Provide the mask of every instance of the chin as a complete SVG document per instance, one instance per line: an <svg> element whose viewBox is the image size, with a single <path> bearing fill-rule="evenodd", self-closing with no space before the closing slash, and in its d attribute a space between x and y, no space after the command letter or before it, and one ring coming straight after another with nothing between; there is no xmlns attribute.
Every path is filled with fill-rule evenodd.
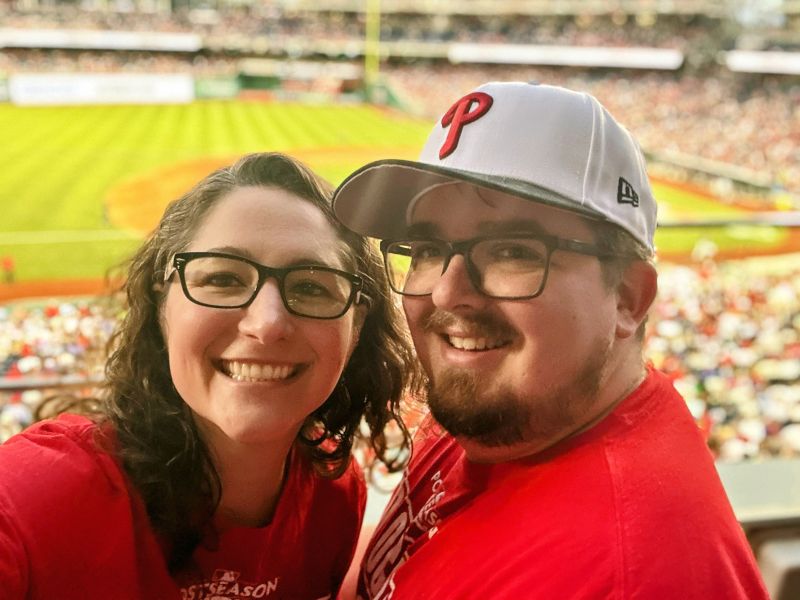
<svg viewBox="0 0 800 600"><path fill-rule="evenodd" d="M235 443L245 445L258 445L284 443L290 436L293 440L296 428L288 423L278 423L256 418L249 418L239 423L228 423L214 428L223 438ZM217 436L212 436L212 443Z"/></svg>

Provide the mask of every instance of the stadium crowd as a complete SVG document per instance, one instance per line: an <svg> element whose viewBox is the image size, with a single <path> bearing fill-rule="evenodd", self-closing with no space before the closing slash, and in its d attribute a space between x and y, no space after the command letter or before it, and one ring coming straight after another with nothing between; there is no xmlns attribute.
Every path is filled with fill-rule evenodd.
<svg viewBox="0 0 800 600"><path fill-rule="evenodd" d="M644 46L683 49L689 68L677 72L589 70L524 66L470 66L420 60L417 65L394 61L383 68L390 86L406 104L428 117L441 114L456 90L469 90L486 80L537 80L586 90L597 96L637 136L646 151L684 156L688 162L698 158L741 169L745 179L800 195L800 89L795 78L787 76L759 77L733 73L716 63L718 52L735 46L738 39L753 39L753 32L743 35L734 18L722 28L719 19L698 15L558 15L546 16L442 14L437 15L385 13L381 19L382 41L504 43L616 47ZM294 10L274 1L227 7L225 11L177 9L167 14L86 10L79 5L49 5L36 10L20 10L11 4L0 5L0 21L6 29L61 29L195 33L204 39L204 49L193 53L66 50L7 48L0 50L0 75L28 72L190 72L198 76L237 76L240 59L248 55L243 44L265 39L261 52L281 51L290 58L303 56L306 44L322 41L342 42L345 56L348 42L362 43L366 17L359 12Z"/></svg>
<svg viewBox="0 0 800 600"><path fill-rule="evenodd" d="M106 345L119 315L119 308L109 300L55 300L44 302L12 304L0 307L0 442L30 423L37 405L47 394L56 392L64 385L86 386L101 378Z"/></svg>
<svg viewBox="0 0 800 600"><path fill-rule="evenodd" d="M657 20L618 14L610 16L592 16L588 15L551 17L528 17L516 15L453 15L446 18L421 15L386 15L382 20L381 38L385 40L409 40L437 42L491 43L496 44L529 44L563 46L644 47L686 49L708 32L703 18L697 17L661 17Z"/></svg>
<svg viewBox="0 0 800 600"><path fill-rule="evenodd" d="M593 15L528 16L511 14L484 15L384 13L381 19L381 40L386 41L451 42L623 47L639 46L682 49L707 36L708 29L717 23L700 15L662 16ZM366 15L359 12L286 10L266 1L252 6L228 7L225 12L178 9L170 13L88 11L77 6L59 5L57 10L20 11L8 6L0 8L0 19L7 28L152 31L168 33L193 33L207 36L266 35L285 41L290 39L357 41L364 38Z"/></svg>
<svg viewBox="0 0 800 600"><path fill-rule="evenodd" d="M782 191L800 195L800 87L794 79L776 76L754 80L720 70L713 78L657 72L595 72L579 69L515 66L487 66L424 64L406 65L386 65L384 72L389 86L406 106L427 118L443 113L457 90L467 91L486 80L531 80L561 85L593 93L634 133L647 152L681 157L690 162L697 158L740 170L743 179L752 181L778 194ZM235 76L239 72L238 59L228 56L200 54L174 55L164 53L67 51L63 50L13 50L0 53L0 72L150 72L163 73L190 72L197 76Z"/></svg>
<svg viewBox="0 0 800 600"><path fill-rule="evenodd" d="M719 460L736 461L761 457L800 456L800 268L795 264L771 272L762 260L715 262L708 251L692 266L660 263L659 297L651 313L646 349L649 361L672 377L707 436L709 445ZM32 378L55 380L66 375L86 379L101 377L105 346L119 313L111 302L55 301L40 305L0 307L0 382L7 390ZM35 405L52 390L15 390L0 394L0 441L30 422Z"/></svg>
<svg viewBox="0 0 800 600"><path fill-rule="evenodd" d="M238 59L222 55L132 51L122 51L108 52L82 50L14 49L0 50L0 74L33 73L191 73L194 77L224 76L235 76L238 72Z"/></svg>
<svg viewBox="0 0 800 600"><path fill-rule="evenodd" d="M763 456L800 456L800 268L793 266L772 274L759 263L717 263L706 256L694 266L661 265L660 294L650 319L647 354L656 366L673 376L719 460L739 460ZM737 75L717 65L712 76L702 77L690 69L677 72L590 70L520 66L455 65L422 60L415 63L390 61L382 67L387 84L405 105L427 118L442 114L459 91L467 91L488 80L535 80L587 91L597 96L638 138L647 152L729 166L753 181L768 182L779 199L784 191L800 198L800 86L794 77ZM86 300L0 307L0 442L31 421L35 407L52 389L25 389L31 380L96 379L102 375L104 349L119 312L109 303ZM643 45L697 50L705 38L702 23L676 18L652 22L615 22L615 17L531 19L512 17L479 18L467 16L436 17L384 15L381 39L436 42L523 43L602 46ZM267 1L254 13L245 9L229 11L222 20L214 11L177 11L170 16L141 13L116 14L59 6L57 11L22 13L0 5L0 21L5 28L125 30L193 33L233 40L261 35L288 49L299 39L361 40L364 32L364 15L336 13L284 13ZM0 50L0 76L26 72L190 72L199 76L238 75L240 52L171 53L7 48ZM720 38L714 41L718 50L732 41Z"/></svg>
<svg viewBox="0 0 800 600"><path fill-rule="evenodd" d="M800 268L783 266L772 272L765 262L757 260L716 263L707 257L696 267L660 265L659 296L652 312L646 354L656 367L672 376L698 422L708 435L709 445L719 460L732 461L760 457L800 456Z"/></svg>
<svg viewBox="0 0 800 600"><path fill-rule="evenodd" d="M588 92L598 97L634 134L647 152L705 159L740 169L744 176L795 194L800 193L800 85L793 78L767 77L752 80L721 70L711 77L651 72L598 73L574 69L513 66L454 66L447 68L429 65L403 65L387 71L388 84L411 106L428 117L444 113L457 90L467 91L488 80L517 80L550 83Z"/></svg>

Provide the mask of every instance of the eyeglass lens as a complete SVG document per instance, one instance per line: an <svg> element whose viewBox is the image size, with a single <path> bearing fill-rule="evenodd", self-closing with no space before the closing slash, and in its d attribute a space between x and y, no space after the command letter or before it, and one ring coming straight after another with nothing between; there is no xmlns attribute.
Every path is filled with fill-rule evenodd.
<svg viewBox="0 0 800 600"><path fill-rule="evenodd" d="M188 296L196 302L221 308L240 306L249 302L257 292L259 274L256 267L244 261L228 257L197 257L188 261L182 271ZM341 314L347 307L352 294L352 284L350 280L335 272L308 267L303 267L288 271L279 283L280 291L285 303L291 311L304 316L328 318Z"/></svg>
<svg viewBox="0 0 800 600"><path fill-rule="evenodd" d="M469 247L466 253L467 260L473 272L479 279L477 283L481 291L490 296L511 298L532 296L539 292L547 270L548 248L543 241L533 238L498 238L477 241ZM386 266L394 291L408 295L426 295L431 293L444 271L451 249L445 244L435 240L427 241L416 240L390 243L386 249Z"/></svg>

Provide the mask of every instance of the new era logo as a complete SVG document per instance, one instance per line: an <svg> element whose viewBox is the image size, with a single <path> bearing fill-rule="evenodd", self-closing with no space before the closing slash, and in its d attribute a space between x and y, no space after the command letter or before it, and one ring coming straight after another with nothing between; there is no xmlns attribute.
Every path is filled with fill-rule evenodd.
<svg viewBox="0 0 800 600"><path fill-rule="evenodd" d="M639 207L639 199L638 195L631 184L620 176L618 183L617 201L621 204L630 204L635 207Z"/></svg>

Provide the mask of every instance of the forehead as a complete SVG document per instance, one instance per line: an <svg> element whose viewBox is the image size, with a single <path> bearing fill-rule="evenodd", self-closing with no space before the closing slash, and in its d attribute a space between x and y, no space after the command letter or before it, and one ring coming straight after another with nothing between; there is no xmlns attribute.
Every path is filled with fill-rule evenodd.
<svg viewBox="0 0 800 600"><path fill-rule="evenodd" d="M347 262L348 248L321 210L310 201L278 188L252 186L237 188L219 199L204 217L187 249L193 251L220 250L235 253L272 266L278 266L307 261L341 267Z"/></svg>
<svg viewBox="0 0 800 600"><path fill-rule="evenodd" d="M449 183L432 188L420 196L409 209L407 220L412 229L455 239L485 234L519 231L586 238L591 236L591 229L585 219L573 213L501 192L463 183Z"/></svg>

